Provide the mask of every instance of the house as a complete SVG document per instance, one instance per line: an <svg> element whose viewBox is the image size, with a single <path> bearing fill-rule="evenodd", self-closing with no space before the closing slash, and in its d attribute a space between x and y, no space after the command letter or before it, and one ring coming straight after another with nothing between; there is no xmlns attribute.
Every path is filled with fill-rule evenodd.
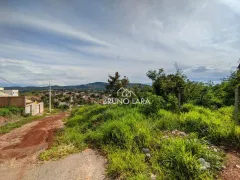
<svg viewBox="0 0 240 180"><path fill-rule="evenodd" d="M0 97L7 97L11 95L5 93L2 91L0 91Z"/></svg>
<svg viewBox="0 0 240 180"><path fill-rule="evenodd" d="M3 90L3 92L10 95L11 96L15 96L15 97L19 95L19 91L17 90Z"/></svg>
<svg viewBox="0 0 240 180"><path fill-rule="evenodd" d="M66 102L59 102L59 106L68 106L70 105Z"/></svg>
<svg viewBox="0 0 240 180"><path fill-rule="evenodd" d="M35 115L42 114L44 111L44 106L43 102L38 102L36 101L34 102L30 100L26 99L25 104L25 112L26 114L30 114L34 116Z"/></svg>
<svg viewBox="0 0 240 180"><path fill-rule="evenodd" d="M18 96L19 95L19 91L17 90L4 90L4 88L0 88L0 97L3 96L5 97L10 96Z"/></svg>
<svg viewBox="0 0 240 180"><path fill-rule="evenodd" d="M39 102L30 100L28 99L24 96L18 96L18 90L5 90L2 88L0 88L0 107L13 106L19 107L23 107L25 109L25 113L28 114L35 115L40 114L44 112L44 107L43 102Z"/></svg>

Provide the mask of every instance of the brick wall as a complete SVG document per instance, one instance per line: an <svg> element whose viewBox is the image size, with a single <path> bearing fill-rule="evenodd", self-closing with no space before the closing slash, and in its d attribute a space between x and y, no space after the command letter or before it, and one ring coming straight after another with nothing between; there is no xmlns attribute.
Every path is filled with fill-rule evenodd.
<svg viewBox="0 0 240 180"><path fill-rule="evenodd" d="M0 107L10 106L25 107L26 101L25 102L25 98L24 96L20 96L18 97L0 97Z"/></svg>

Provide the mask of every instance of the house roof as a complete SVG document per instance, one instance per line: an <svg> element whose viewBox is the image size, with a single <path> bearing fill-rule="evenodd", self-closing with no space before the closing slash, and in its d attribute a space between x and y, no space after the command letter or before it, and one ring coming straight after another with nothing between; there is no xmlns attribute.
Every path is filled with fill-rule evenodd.
<svg viewBox="0 0 240 180"><path fill-rule="evenodd" d="M26 104L30 104L34 102L33 101L28 99L26 99Z"/></svg>

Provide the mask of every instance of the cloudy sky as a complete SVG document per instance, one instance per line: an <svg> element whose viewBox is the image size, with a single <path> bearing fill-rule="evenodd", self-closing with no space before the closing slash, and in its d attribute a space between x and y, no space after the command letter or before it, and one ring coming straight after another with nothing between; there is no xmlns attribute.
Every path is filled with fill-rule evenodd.
<svg viewBox="0 0 240 180"><path fill-rule="evenodd" d="M206 81L210 80L217 81L221 78L225 77L236 68L240 54L240 0L234 0L105 0L0 0L0 76L14 83L22 85L46 85L50 79L52 84L65 85L83 84L98 81L107 81L108 74L112 74L117 71L123 76L128 76L131 82L146 83L150 82L146 76L146 71L163 68L168 72L174 72L174 63L177 62L184 72L191 80ZM7 85L4 81L0 81L0 85Z"/></svg>

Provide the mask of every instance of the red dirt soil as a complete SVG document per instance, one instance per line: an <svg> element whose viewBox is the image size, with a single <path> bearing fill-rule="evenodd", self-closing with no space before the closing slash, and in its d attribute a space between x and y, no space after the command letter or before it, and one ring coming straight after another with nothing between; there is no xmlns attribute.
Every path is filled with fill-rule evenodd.
<svg viewBox="0 0 240 180"><path fill-rule="evenodd" d="M8 119L8 118L0 116L0 126L4 125L6 121L7 123Z"/></svg>
<svg viewBox="0 0 240 180"><path fill-rule="evenodd" d="M66 114L62 113L61 114L50 116L28 124L14 130L9 133L0 136L0 162L5 160L14 159L20 159L37 153L47 148L53 139L54 133L56 130L63 127L63 124L62 119L66 116L64 115Z"/></svg>
<svg viewBox="0 0 240 180"><path fill-rule="evenodd" d="M226 161L226 167L220 174L220 179L225 180L240 180L240 158L238 153L236 152L229 152L228 154L227 152Z"/></svg>

